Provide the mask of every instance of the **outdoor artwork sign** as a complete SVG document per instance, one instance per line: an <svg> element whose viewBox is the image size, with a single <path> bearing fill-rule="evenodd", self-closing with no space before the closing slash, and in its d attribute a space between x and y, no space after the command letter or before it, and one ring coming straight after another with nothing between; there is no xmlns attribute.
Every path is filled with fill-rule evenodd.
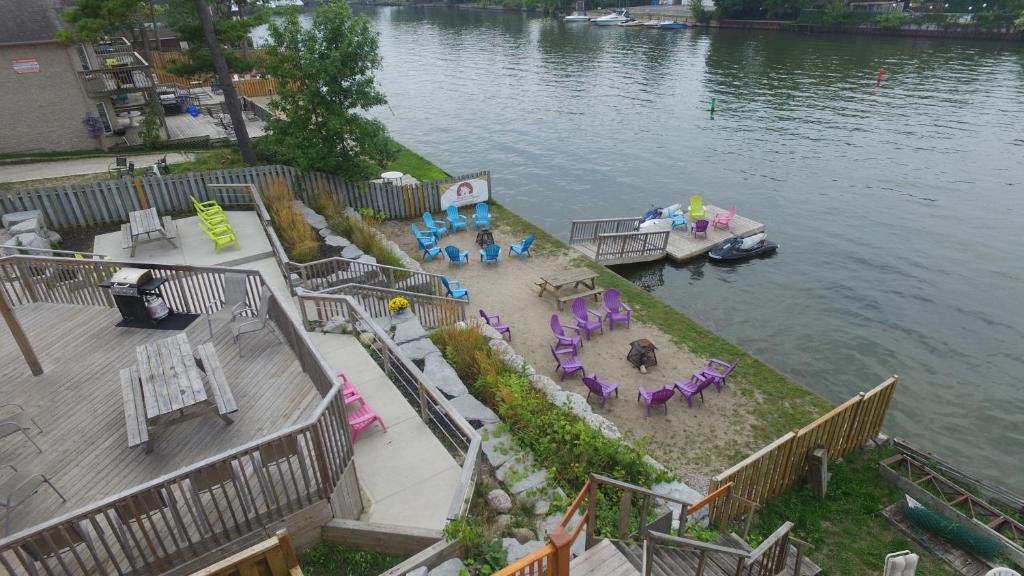
<svg viewBox="0 0 1024 576"><path fill-rule="evenodd" d="M18 74L40 73L40 66L36 58L21 58L19 59L12 59L11 64L14 70Z"/></svg>
<svg viewBox="0 0 1024 576"><path fill-rule="evenodd" d="M488 181L483 178L470 178L446 184L441 184L439 187L441 194L440 201L442 209L446 209L449 205L460 206L465 206L487 201L489 198L489 192Z"/></svg>

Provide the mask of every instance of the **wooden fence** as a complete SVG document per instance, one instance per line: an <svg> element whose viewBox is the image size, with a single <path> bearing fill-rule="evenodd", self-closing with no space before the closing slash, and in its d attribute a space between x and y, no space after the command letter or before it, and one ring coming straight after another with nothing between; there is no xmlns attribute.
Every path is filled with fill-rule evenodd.
<svg viewBox="0 0 1024 576"><path fill-rule="evenodd" d="M449 179L405 185L395 185L377 182L349 182L335 175L301 170L285 165L266 165L242 168L183 173L164 176L124 177L113 180L18 190L0 194L0 214L30 210L41 210L48 225L54 229L124 223L130 211L153 207L163 214L190 212L194 210L189 197L193 196L200 200L217 200L227 206L232 206L232 198L220 198L206 188L211 184L251 184L267 191L275 181L283 181L289 186L296 197L308 203L316 194L323 192L353 208L368 208L392 218L416 218L427 212L440 212L440 188L443 184L470 178L486 178L493 197L489 170ZM239 204L251 204L251 200L245 197Z"/></svg>
<svg viewBox="0 0 1024 576"><path fill-rule="evenodd" d="M277 94L278 87L277 78L252 78L248 79L233 80L233 84L239 96L250 97L272 96Z"/></svg>
<svg viewBox="0 0 1024 576"><path fill-rule="evenodd" d="M867 393L862 392L801 429L786 434L712 479L709 491L714 491L731 481L733 494L760 506L802 479L806 471L805 459L808 451L819 445L826 446L830 460L842 458L879 434L898 380L898 376L893 376ZM738 516L739 500L713 502L710 511L711 520L720 522L725 518Z"/></svg>

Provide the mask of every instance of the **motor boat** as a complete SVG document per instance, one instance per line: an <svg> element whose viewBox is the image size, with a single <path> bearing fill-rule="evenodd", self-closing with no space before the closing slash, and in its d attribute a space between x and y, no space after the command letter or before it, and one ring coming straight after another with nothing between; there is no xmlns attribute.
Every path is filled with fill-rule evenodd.
<svg viewBox="0 0 1024 576"><path fill-rule="evenodd" d="M592 19L585 13L575 13L577 14L567 15L562 19L566 22L588 22Z"/></svg>
<svg viewBox="0 0 1024 576"><path fill-rule="evenodd" d="M591 20L593 24L606 26L611 25L617 25L620 23L632 20L627 11L625 10L616 10L611 13Z"/></svg>
<svg viewBox="0 0 1024 576"><path fill-rule="evenodd" d="M733 237L715 246L708 254L709 259L716 262L737 262L759 257L769 256L775 253L778 248L777 244L766 239L766 234L762 232L745 238Z"/></svg>
<svg viewBox="0 0 1024 576"><path fill-rule="evenodd" d="M657 27L660 29L684 29L688 28L688 24L674 20L667 20L659 22Z"/></svg>
<svg viewBox="0 0 1024 576"><path fill-rule="evenodd" d="M644 23L644 26L648 28L659 28L661 23L660 21L648 21Z"/></svg>
<svg viewBox="0 0 1024 576"><path fill-rule="evenodd" d="M616 25L623 27L642 27L645 25L641 22L636 20L627 20L629 21L619 23Z"/></svg>

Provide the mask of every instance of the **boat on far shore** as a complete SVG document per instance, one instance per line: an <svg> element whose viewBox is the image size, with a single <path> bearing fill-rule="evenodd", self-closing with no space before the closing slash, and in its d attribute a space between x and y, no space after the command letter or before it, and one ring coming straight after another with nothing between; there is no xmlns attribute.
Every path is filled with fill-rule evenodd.
<svg viewBox="0 0 1024 576"><path fill-rule="evenodd" d="M574 13L564 17L562 21L569 22L589 22L590 18L587 14L585 8L585 4L583 0L580 0L576 2Z"/></svg>
<svg viewBox="0 0 1024 576"><path fill-rule="evenodd" d="M674 20L665 20L657 23L657 28L662 29L684 29L688 28L688 24Z"/></svg>
<svg viewBox="0 0 1024 576"><path fill-rule="evenodd" d="M636 20L629 20L627 21L618 23L618 26L627 27L643 27L644 23Z"/></svg>
<svg viewBox="0 0 1024 576"><path fill-rule="evenodd" d="M631 17L625 9L618 9L608 14L591 20L593 24L604 26L615 25L632 20Z"/></svg>

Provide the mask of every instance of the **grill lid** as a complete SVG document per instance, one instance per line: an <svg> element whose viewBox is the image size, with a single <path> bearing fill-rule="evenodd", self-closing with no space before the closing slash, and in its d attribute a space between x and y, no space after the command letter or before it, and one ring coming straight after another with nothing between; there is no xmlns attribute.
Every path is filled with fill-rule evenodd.
<svg viewBox="0 0 1024 576"><path fill-rule="evenodd" d="M138 286L147 282L152 278L151 270L134 268L122 268L113 275L110 279L110 284L125 284L134 286Z"/></svg>

